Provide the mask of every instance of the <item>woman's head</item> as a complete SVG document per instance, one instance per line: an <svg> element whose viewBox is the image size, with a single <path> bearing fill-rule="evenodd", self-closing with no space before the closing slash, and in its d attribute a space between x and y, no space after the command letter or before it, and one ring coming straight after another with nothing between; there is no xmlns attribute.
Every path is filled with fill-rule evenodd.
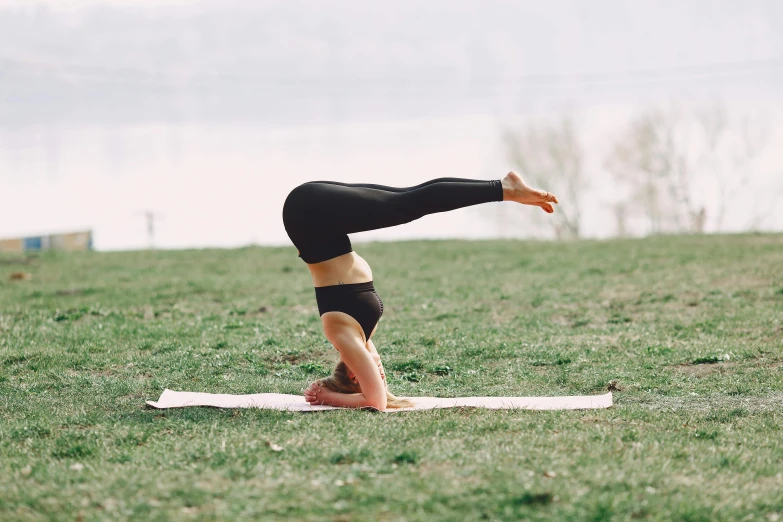
<svg viewBox="0 0 783 522"><path fill-rule="evenodd" d="M321 381L322 386L339 393L349 394L362 392L361 388L355 377L344 362L340 361L336 366L333 374L329 377ZM411 401L398 398L387 391L387 408L406 408L414 405Z"/></svg>

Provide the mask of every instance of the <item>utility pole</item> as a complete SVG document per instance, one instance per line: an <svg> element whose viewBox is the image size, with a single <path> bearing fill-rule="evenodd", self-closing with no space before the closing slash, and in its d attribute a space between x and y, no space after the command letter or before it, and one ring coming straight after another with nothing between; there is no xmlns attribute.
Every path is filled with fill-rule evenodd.
<svg viewBox="0 0 783 522"><path fill-rule="evenodd" d="M145 219L146 223L147 234L148 240L148 249L155 249L155 242L154 238L155 232L155 220L163 217L163 215L148 209L137 214L138 215L143 215Z"/></svg>

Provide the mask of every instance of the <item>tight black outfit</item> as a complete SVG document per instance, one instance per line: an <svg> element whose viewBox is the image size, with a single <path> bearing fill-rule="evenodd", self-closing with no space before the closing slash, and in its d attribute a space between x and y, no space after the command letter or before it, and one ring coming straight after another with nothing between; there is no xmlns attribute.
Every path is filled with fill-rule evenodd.
<svg viewBox="0 0 783 522"><path fill-rule="evenodd" d="M503 189L500 180L486 181L451 178L440 178L410 188L398 188L369 184L350 184L326 181L309 182L297 187L288 195L283 208L283 219L286 231L299 252L299 256L308 264L318 263L351 252L352 248L348 234L390 227L410 222L430 214L444 212L478 204L503 200ZM383 311L383 305L371 282L315 288L320 315L330 311L340 311L354 317L362 328L368 340Z"/></svg>

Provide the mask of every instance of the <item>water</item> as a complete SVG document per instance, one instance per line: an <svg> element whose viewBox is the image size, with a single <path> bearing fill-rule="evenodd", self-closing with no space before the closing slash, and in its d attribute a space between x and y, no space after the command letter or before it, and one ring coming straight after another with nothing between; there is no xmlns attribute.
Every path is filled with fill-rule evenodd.
<svg viewBox="0 0 783 522"><path fill-rule="evenodd" d="M443 176L488 179L499 179L510 167L499 141L502 118L489 115L390 122L338 123L318 125L272 126L239 123L179 124L166 123L98 125L58 124L32 125L10 129L0 127L0 237L93 228L96 248L103 250L144 248L149 246L145 210L155 213L155 246L162 248L289 244L280 216L286 194L304 181L322 179L407 186ZM541 210L497 204L436 215L397 228L356 235L355 241L382 239L428 238L550 237L552 233ZM583 202L585 208L583 230L590 237L608 237L615 232L614 216L607 203L613 199L612 185L602 165L609 141L630 113L628 108L603 107L582 114L580 120L591 184ZM780 153L783 137L775 126L758 174L753 176L757 187L771 187L782 179ZM759 190L752 204L772 206L773 210L759 228L783 229L783 217L771 201L775 191ZM730 231L748 226L740 203L727 220Z"/></svg>

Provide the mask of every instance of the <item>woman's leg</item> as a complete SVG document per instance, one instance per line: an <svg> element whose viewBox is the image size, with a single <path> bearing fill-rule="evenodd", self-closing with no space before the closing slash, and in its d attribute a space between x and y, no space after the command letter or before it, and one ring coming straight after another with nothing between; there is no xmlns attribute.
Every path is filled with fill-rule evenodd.
<svg viewBox="0 0 783 522"><path fill-rule="evenodd" d="M339 233L348 234L390 227L406 223L427 215L505 199L501 180L489 181L467 180L455 178L440 178L411 188L398 188L373 185L354 185L331 182L310 182L296 189L301 191L297 198L296 221L309 221L314 227Z"/></svg>
<svg viewBox="0 0 783 522"><path fill-rule="evenodd" d="M512 171L501 181L484 181L453 178L441 178L408 188L398 188L376 185L346 184L335 182L308 182L294 189L286 200L283 210L283 219L286 231L306 262L315 263L352 251L348 234L390 227L410 222L429 214L442 212L493 201L514 201L522 204L539 206L548 213L554 212L553 203L558 203L557 197L549 193L529 187Z"/></svg>
<svg viewBox="0 0 783 522"><path fill-rule="evenodd" d="M415 186L409 187L393 187L375 184L357 184L329 181L315 181L311 183L316 183L336 185L348 187L368 188L397 193L407 192L425 187L435 183L446 182L475 183L473 184L486 184L488 180L477 180L458 178L439 178L437 179L431 180Z"/></svg>

